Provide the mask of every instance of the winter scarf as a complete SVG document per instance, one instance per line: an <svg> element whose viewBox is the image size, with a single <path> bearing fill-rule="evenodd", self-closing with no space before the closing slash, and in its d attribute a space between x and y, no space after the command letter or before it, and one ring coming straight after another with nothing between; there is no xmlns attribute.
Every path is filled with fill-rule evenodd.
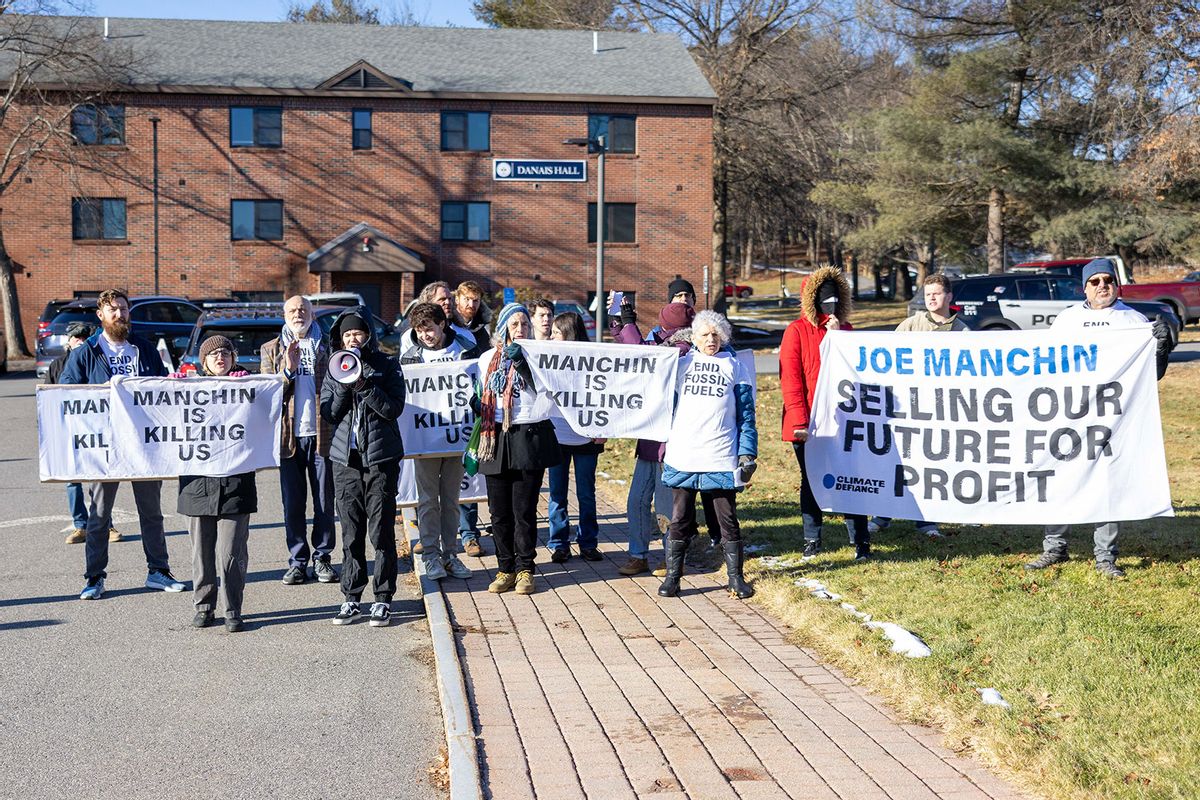
<svg viewBox="0 0 1200 800"><path fill-rule="evenodd" d="M492 460L496 456L497 436L495 417L498 396L502 414L502 431L507 432L511 424L513 393L524 389L525 383L523 377L518 373L516 361L506 352L511 341L507 329L508 319L516 313L528 313L523 306L512 302L502 310L497 321L495 337L495 350L484 376L481 400L481 421L478 457L479 462Z"/></svg>

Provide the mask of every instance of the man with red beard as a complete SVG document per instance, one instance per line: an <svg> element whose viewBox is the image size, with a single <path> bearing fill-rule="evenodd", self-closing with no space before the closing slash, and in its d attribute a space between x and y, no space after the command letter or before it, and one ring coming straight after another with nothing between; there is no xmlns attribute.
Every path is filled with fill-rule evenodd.
<svg viewBox="0 0 1200 800"><path fill-rule="evenodd" d="M114 376L167 377L167 370L154 346L144 339L130 334L130 317L128 296L121 290L109 289L99 295L96 307L102 330L72 351L60 379L60 384L105 384ZM142 542L148 565L147 588L180 593L187 587L170 574L161 509L161 481L133 481L132 486L139 517ZM115 482L96 482L92 484L85 540L85 577L87 582L80 595L81 599L93 600L102 597L108 561L108 533L113 505L119 484Z"/></svg>

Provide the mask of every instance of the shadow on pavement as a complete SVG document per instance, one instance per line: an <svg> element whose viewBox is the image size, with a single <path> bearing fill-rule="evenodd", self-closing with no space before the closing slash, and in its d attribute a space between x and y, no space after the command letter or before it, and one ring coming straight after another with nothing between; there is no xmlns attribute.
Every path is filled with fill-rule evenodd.
<svg viewBox="0 0 1200 800"><path fill-rule="evenodd" d="M247 623L247 630L276 625L300 623L321 620L332 620L340 604L340 597L334 597L329 604L305 608L277 610L251 614L243 614L243 618ZM423 600L402 600L392 602L392 626L425 617ZM364 617L369 607L369 600L363 597ZM367 624L365 619L357 624Z"/></svg>
<svg viewBox="0 0 1200 800"><path fill-rule="evenodd" d="M24 629L45 627L63 624L64 620L52 619L44 619L40 620L30 620L7 623L0 623L0 632Z"/></svg>
<svg viewBox="0 0 1200 800"><path fill-rule="evenodd" d="M98 602L96 601L81 601L77 592L72 594L56 595L37 597L15 598L0 600L0 608L28 605L37 605L62 602ZM108 599L139 593L158 592L158 590L138 586L119 589L106 589L101 602ZM80 577L80 587L83 588L83 579Z"/></svg>

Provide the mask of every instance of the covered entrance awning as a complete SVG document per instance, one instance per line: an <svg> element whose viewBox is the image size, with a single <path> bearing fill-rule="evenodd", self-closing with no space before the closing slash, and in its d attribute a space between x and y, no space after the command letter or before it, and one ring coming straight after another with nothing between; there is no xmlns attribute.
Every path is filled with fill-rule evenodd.
<svg viewBox="0 0 1200 800"><path fill-rule="evenodd" d="M307 257L308 272L313 273L358 273L362 272L383 273L419 273L425 271L425 264L419 254L365 223L359 223L311 253Z"/></svg>

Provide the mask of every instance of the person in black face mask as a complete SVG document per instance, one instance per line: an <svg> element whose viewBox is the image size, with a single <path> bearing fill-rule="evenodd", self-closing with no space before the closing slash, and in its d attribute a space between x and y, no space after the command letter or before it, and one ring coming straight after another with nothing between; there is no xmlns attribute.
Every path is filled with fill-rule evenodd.
<svg viewBox="0 0 1200 800"><path fill-rule="evenodd" d="M850 288L843 273L835 267L826 267L817 270L805 280L801 293L801 317L790 325L785 332L780 349L780 376L784 407L782 433L783 440L792 443L801 471L800 498L805 542L804 559L810 559L819 554L823 519L822 512L813 495L805 469L804 447L809 435L809 422L820 365L820 344L828 330L852 330L847 319L851 310ZM851 543L855 545L855 560L864 560L870 557L870 541L866 515L848 513L845 517Z"/></svg>

